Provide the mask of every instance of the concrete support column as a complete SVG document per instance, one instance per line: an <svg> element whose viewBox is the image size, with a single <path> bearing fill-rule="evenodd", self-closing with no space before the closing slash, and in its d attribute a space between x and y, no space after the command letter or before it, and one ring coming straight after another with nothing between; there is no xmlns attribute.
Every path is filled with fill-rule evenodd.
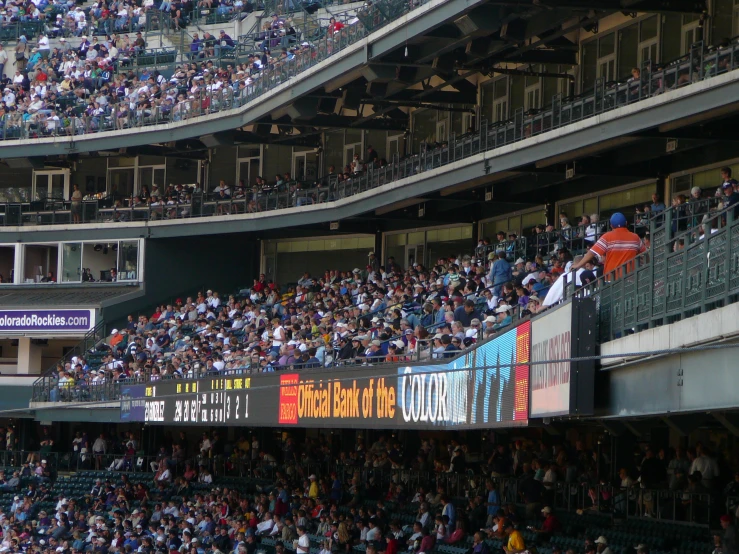
<svg viewBox="0 0 739 554"><path fill-rule="evenodd" d="M32 339L25 337L18 338L18 355L17 374L22 374L37 375L41 373L42 357L42 347L36 344L32 344Z"/></svg>
<svg viewBox="0 0 739 554"><path fill-rule="evenodd" d="M13 283L16 284L23 283L24 276L23 259L23 244L17 242L15 246L14 265L14 272Z"/></svg>

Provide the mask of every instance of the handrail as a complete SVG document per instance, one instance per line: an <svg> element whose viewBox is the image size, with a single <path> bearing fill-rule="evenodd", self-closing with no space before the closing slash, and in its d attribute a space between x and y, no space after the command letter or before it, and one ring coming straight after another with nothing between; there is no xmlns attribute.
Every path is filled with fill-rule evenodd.
<svg viewBox="0 0 739 554"><path fill-rule="evenodd" d="M665 241L653 241L648 251L592 283L577 290L575 296L597 298L599 307L598 317L600 341L604 342L652 327L670 323L735 302L739 293L739 282L736 278L736 265L728 262L739 255L739 242L733 236L739 225L735 205L722 210L703 214L699 224L669 238L671 233L665 232ZM660 227L671 228L667 219Z"/></svg>
<svg viewBox="0 0 739 554"><path fill-rule="evenodd" d="M56 362L45 371L41 375L33 384L34 392L34 397L36 391L37 385L41 385L46 377L55 373L55 370L61 365L63 366L75 356L79 356L84 354L100 340L105 337L106 327L106 322L100 319L92 329L86 333L80 342L72 348L57 362Z"/></svg>
<svg viewBox="0 0 739 554"><path fill-rule="evenodd" d="M619 551L638 543L658 551L670 551L671 545L686 541L707 541L709 528L722 504L726 506L725 512L732 513L737 504L737 496L667 488L663 486L642 488L640 484L624 487L602 482L560 480L542 485L542 496L566 525L568 516L575 517L588 527L590 536L604 535L608 537L610 547ZM526 478L507 474L490 476L490 468L484 460L480 468L459 473L449 472L447 467L431 470L417 470L403 464L399 466L375 467L371 464L358 465L348 459L344 460L316 461L299 461L301 475L315 474L322 478L332 474L344 484L356 478L363 482L373 482L379 490L384 490L389 484L401 482L411 491L432 486L441 487L459 508L474 494L482 494L486 481L490 479L499 496L501 506L511 504L521 507L527 505L522 485ZM99 453L75 451L24 450L0 451L0 466L9 478L9 471L23 471L18 488L7 490L11 493L19 492L37 479L23 462L45 460L52 473L52 496L85 495L87 491L69 493L67 477L57 477L58 472L74 470L80 483L93 486L101 471L125 473L136 483L154 478L159 455L140 451L133 456L114 452ZM252 459L250 454L235 452L230 456L201 457L193 455L174 460L178 475L184 464L207 466L216 479L211 485L191 483L191 495L219 485L218 477L229 479L228 486L240 490L261 491L264 484L274 483L275 473L295 464L295 459L282 462ZM420 504L385 500L385 508L392 519L413 518ZM644 518L668 523L658 532L643 533L644 527L635 521ZM549 545L571 545L571 533L555 533ZM622 519L618 533L614 533L611 524L614 517ZM378 500L366 498L359 504L374 505ZM342 505L338 511L347 513L350 507ZM310 536L312 544L320 537ZM273 540L264 536L263 541Z"/></svg>
<svg viewBox="0 0 739 554"><path fill-rule="evenodd" d="M103 402L119 400L122 396L123 389L131 385L147 383L154 380L150 374L143 374L115 381L106 380L100 383L88 383L60 386L49 376L41 380L44 384L35 390L31 401L74 402ZM486 339L482 337L473 345L454 351L447 351L437 354L433 353L433 338L425 339L417 341L418 347L416 351L391 357L387 354L374 356L370 355L347 359L338 359L339 350L330 343L326 345L326 355L332 355L331 364L324 367L346 368L371 366L380 368L386 365L395 366L399 363L406 365L413 365L433 363L446 363L458 358L496 338L497 334ZM182 378L197 379L211 377L215 375L234 375L263 373L261 361L257 355L256 361L253 357L248 365L214 372L202 367L198 369L191 367ZM317 366L296 361L287 366L277 370L310 371ZM506 332L518 324L524 322L526 318L517 318L499 332ZM155 380L168 380L180 377L168 376L160 376Z"/></svg>

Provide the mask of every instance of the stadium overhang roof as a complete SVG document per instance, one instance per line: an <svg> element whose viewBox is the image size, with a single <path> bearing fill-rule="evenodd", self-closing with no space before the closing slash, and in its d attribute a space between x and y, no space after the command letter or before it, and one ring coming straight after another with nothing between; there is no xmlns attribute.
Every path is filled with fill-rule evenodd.
<svg viewBox="0 0 739 554"><path fill-rule="evenodd" d="M305 146L316 145L317 136L323 129L346 128L403 131L409 127L408 113L400 108L429 107L445 110L471 110L477 102L477 86L468 79L471 75L524 71L521 67L530 64L575 65L579 47L568 39L572 32L583 29L595 32L602 17L617 11L635 15L639 12L680 12L703 13L706 0L432 0L420 9L414 10L240 108L180 122L76 136L3 141L0 157L7 158L75 155L84 152L113 151L144 145L159 145L163 152L196 152L211 146L227 143L276 143ZM361 115L351 117L342 112L361 109ZM252 130L231 134L227 133L253 125ZM549 75L571 79L567 73Z"/></svg>
<svg viewBox="0 0 739 554"><path fill-rule="evenodd" d="M526 176L534 172L551 184L563 179L562 163L612 151L610 162L587 160L578 162L581 171L608 177L609 172L618 175L620 166L626 165L626 147L645 151L649 148L663 151L666 137L680 136L698 146L722 141L722 135L703 135L698 132L714 119L719 125L724 118L739 111L739 72L731 72L686 88L679 89L587 119L490 151L485 152L336 201L304 206L300 208L190 219L94 224L9 227L0 228L0 241L25 242L74 239L82 230L102 240L138 236L153 238L253 232L318 224L334 220L343 220L416 198L421 202L433 194L439 194L449 203L448 197L462 191L518 177L522 171L530 182L521 186L542 187L541 182ZM644 178L657 176L646 157L637 173L627 172L630 177Z"/></svg>

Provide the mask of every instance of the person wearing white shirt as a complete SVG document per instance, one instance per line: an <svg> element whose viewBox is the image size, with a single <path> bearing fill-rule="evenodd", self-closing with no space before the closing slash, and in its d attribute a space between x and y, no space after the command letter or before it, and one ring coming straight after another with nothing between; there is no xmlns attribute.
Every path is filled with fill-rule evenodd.
<svg viewBox="0 0 739 554"><path fill-rule="evenodd" d="M272 517L271 513L267 512L264 517L264 520L257 525L257 534L260 535L268 534L272 529L274 525L274 521Z"/></svg>
<svg viewBox="0 0 739 554"><path fill-rule="evenodd" d="M715 460L709 456L704 446L698 445L696 448L696 457L693 461L689 472L691 475L697 471L699 471L702 477L702 484L710 489L713 485L713 481L719 476L719 467Z"/></svg>
<svg viewBox="0 0 739 554"><path fill-rule="evenodd" d="M47 59L49 55L50 51L50 46L48 37L44 33L40 33L38 40L38 50L41 55L43 59Z"/></svg>
<svg viewBox="0 0 739 554"><path fill-rule="evenodd" d="M304 526L300 525L297 529L299 537L297 544L296 550L297 554L309 554L310 550L310 540L308 535Z"/></svg>
<svg viewBox="0 0 739 554"><path fill-rule="evenodd" d="M5 102L6 106L11 107L15 105L15 103L16 95L14 94L10 88L6 88L4 94L2 98L3 102Z"/></svg>
<svg viewBox="0 0 739 554"><path fill-rule="evenodd" d="M59 123L60 121L58 115L55 114L57 113L53 113L47 117L46 122L46 128L48 132L52 133L59 128Z"/></svg>
<svg viewBox="0 0 739 554"><path fill-rule="evenodd" d="M275 318L272 323L274 324L273 331L273 347L281 347L285 343L286 339L286 334L284 329L280 323L279 319Z"/></svg>
<svg viewBox="0 0 739 554"><path fill-rule="evenodd" d="M371 541L379 540L381 537L380 531L375 520L371 518L369 522L369 528L366 535L366 539L368 542Z"/></svg>

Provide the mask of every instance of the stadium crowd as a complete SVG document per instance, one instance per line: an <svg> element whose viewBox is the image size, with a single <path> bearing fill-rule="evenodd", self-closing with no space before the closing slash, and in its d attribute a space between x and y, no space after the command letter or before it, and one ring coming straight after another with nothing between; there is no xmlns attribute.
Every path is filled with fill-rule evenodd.
<svg viewBox="0 0 739 554"><path fill-rule="evenodd" d="M382 434L370 445L359 436L352 448L339 449L323 435L300 444L287 433L268 448L244 432L231 442L215 430L194 441L184 431L165 440L151 465L154 473L110 474L89 483L89 488L77 497L64 492L64 482L55 490L53 471L31 476L27 485L3 486L16 493L10 506L0 510L2 552L125 553L253 554L257 552L336 553L420 553L443 552L487 554L501 548L508 554L518 554L538 548L551 553L563 552L556 537L574 533L562 526L561 516L551 508L559 482L583 484L599 491L587 497L592 504L584 510L618 514L626 503L638 506L642 514L653 514L659 503L648 500L643 490L664 487L693 502L702 492L719 491L719 463L702 443L686 451L634 446L633 457L611 483L603 476L612 462L607 451L587 449L582 441L546 443L526 440L496 443L490 452L476 455L454 438L447 445L434 438L419 439L417 449ZM77 456L92 453L88 463L97 464L109 451L132 463L118 466L128 470L141 449L133 432L93 438L79 431L71 443ZM732 554L735 547L733 517L724 515L714 541L718 553ZM607 536L584 536L571 554L609 554ZM651 536L633 536L638 554L648 554ZM240 479L218 480L236 465L245 468ZM736 481L723 490L727 497L736 497ZM610 502L600 504L597 497L609 490ZM38 509L48 503L54 509ZM409 475L420 477L411 483Z"/></svg>
<svg viewBox="0 0 739 554"><path fill-rule="evenodd" d="M51 392L52 398L82 398L97 386L113 382L195 377L212 372L270 372L288 368L305 369L333 366L442 359L456 356L463 350L503 332L519 318L538 313L559 299L546 297L582 257L574 257L561 238L545 247L541 241L531 253L515 251L516 239L507 240L502 232L493 246L488 239L480 239L474 255L441 258L429 269L418 263L403 269L392 256L382 265L374 252L369 252L366 267L349 270L326 270L321 277L303 273L294 285L282 288L261 274L251 286L225 298L212 289L157 307L150 315L129 316L125 326L111 330L110 335L85 355L75 356L57 367L58 382ZM592 282L600 273L595 258L574 274L579 286ZM596 247L587 225L574 229L572 237L582 235L584 243Z"/></svg>
<svg viewBox="0 0 739 554"><path fill-rule="evenodd" d="M6 51L0 45L0 85L3 91L0 109L5 138L81 133L117 129L184 119L240 106L258 91L288 79L287 65L293 72L314 64L319 52L316 45L300 38L301 34L286 20L275 14L262 32L253 52L241 63L219 64L221 57L234 52L239 44L222 29L216 36L204 31L202 38L194 32L187 57L190 63L178 64L171 76L164 76L157 70L144 67L156 65L156 57L165 53L147 53L147 43L141 31L126 29L130 9L122 5L115 20L115 10L100 2L85 12L78 5L65 16L57 14L58 29L40 32L37 38L21 36L13 52ZM355 18L345 24L333 20L325 30L329 37L322 44L328 54L359 20ZM86 28L88 17L95 22L96 14L109 24L97 29L102 33L94 35ZM81 40L74 46L63 35L68 26L74 27ZM176 27L182 17L180 7L171 15ZM15 72L4 77L4 66L12 63ZM59 46L51 48L50 37L59 36Z"/></svg>
<svg viewBox="0 0 739 554"><path fill-rule="evenodd" d="M223 298L218 291L208 290L158 306L151 314L128 317L128 321L89 351L57 365L49 393L51 400L87 398L92 391L108 383L196 377L215 372L269 372L283 370L445 359L505 331L520 318L539 313L563 299L566 279L577 289L611 273L649 247L649 232L641 228L642 239L627 228L640 229L640 212L632 225L618 211L602 222L598 214L583 215L576 227L571 225L566 214L560 213L560 227L537 225L525 242L514 233L498 232L494 240L481 238L472 254L440 258L430 268L417 263L404 269L390 256L383 265L373 251L368 254L366 267L350 269L328 269L319 277L304 272L292 286L281 286L261 275L249 286ZM685 204L677 202L667 211L657 193L645 208L659 218L670 217L675 230L693 229L704 237L707 227L722 223L714 210L733 206L739 197L732 184L730 168L722 168L722 199L702 195L699 188ZM163 195L177 199L189 193L180 185ZM232 196L231 188L222 181L215 190L219 195ZM160 193L153 191L151 198L161 201Z"/></svg>

